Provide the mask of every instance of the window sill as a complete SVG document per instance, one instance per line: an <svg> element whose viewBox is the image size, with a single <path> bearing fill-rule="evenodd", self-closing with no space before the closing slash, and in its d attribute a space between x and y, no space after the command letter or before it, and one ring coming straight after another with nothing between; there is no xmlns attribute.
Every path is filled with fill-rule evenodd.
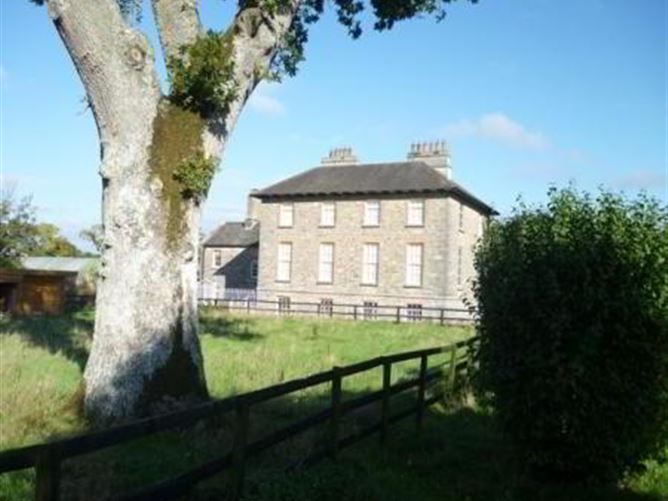
<svg viewBox="0 0 668 501"><path fill-rule="evenodd" d="M425 225L423 224L406 224L405 227L408 228L424 228Z"/></svg>
<svg viewBox="0 0 668 501"><path fill-rule="evenodd" d="M324 229L335 228L335 225L331 224L333 225L318 225L319 230L320 229Z"/></svg>
<svg viewBox="0 0 668 501"><path fill-rule="evenodd" d="M326 281L328 282L320 281L316 281L316 285L333 285L333 281Z"/></svg>
<svg viewBox="0 0 668 501"><path fill-rule="evenodd" d="M275 283L283 283L288 284L292 281L288 280L281 280L277 279L276 278Z"/></svg>
<svg viewBox="0 0 668 501"><path fill-rule="evenodd" d="M279 229L290 229L294 227L293 225L291 226L280 226L280 225L276 227Z"/></svg>
<svg viewBox="0 0 668 501"><path fill-rule="evenodd" d="M378 286L377 282L376 284L364 283L360 283L360 286L365 287L378 287Z"/></svg>
<svg viewBox="0 0 668 501"><path fill-rule="evenodd" d="M379 228L380 226L380 224L364 224L363 223L362 228Z"/></svg>
<svg viewBox="0 0 668 501"><path fill-rule="evenodd" d="M403 287L407 289L421 289L422 287L421 283L420 285L404 285Z"/></svg>

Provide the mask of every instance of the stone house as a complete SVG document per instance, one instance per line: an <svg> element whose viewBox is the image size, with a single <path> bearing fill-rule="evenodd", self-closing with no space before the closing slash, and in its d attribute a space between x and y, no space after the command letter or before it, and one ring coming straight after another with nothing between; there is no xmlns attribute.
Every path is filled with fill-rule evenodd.
<svg viewBox="0 0 668 501"><path fill-rule="evenodd" d="M335 149L316 167L251 194L249 200L249 217L259 225L259 236L254 250L257 261L257 299L277 301L281 310L289 310L291 304L303 302L319 304L321 312L331 311L332 305L357 305L366 317L382 316L383 307L402 306L410 316L421 317L423 308L464 309L473 274L473 248L495 210L452 180L452 168L445 142L413 144L406 161L360 165L350 148Z"/></svg>
<svg viewBox="0 0 668 501"><path fill-rule="evenodd" d="M201 289L200 296L204 298L224 297L228 299L243 299L254 298L257 285L259 225L256 220L250 218L243 222L227 222L215 230L203 243L202 252L200 278Z"/></svg>

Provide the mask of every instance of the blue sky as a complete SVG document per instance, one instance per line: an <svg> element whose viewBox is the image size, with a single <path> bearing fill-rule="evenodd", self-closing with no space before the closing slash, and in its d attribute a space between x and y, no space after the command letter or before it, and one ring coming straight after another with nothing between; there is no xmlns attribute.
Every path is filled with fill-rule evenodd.
<svg viewBox="0 0 668 501"><path fill-rule="evenodd" d="M475 6L461 0L448 8L448 16L441 24L427 18L399 24L389 33L366 32L360 40L351 41L330 13L313 28L304 63L295 78L260 87L245 110L232 137L204 211L203 230L207 232L223 221L243 218L247 192L316 165L331 147L351 146L363 162L404 159L411 141L447 139L452 153L455 179L504 214L513 206L518 195L531 202L542 202L550 185L564 186L572 180L579 188L594 191L600 186L633 194L642 189L668 202L667 124L667 50L668 0L482 0ZM45 10L22 0L1 0L0 107L0 162L3 184L32 197L42 220L58 224L74 241L80 229L100 221L99 150L94 120L83 104L84 90ZM204 22L218 28L229 22L233 1L202 0ZM155 40L149 8L141 27Z"/></svg>

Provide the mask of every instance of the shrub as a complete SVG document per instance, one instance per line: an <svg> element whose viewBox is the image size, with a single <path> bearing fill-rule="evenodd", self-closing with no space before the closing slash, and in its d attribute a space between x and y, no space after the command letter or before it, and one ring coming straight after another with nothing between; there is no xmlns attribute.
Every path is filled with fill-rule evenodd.
<svg viewBox="0 0 668 501"><path fill-rule="evenodd" d="M643 459L656 455L668 439L668 209L644 195L633 201L605 192L594 198L571 189L551 190L546 207L531 208L521 204L507 220L492 224L476 253L477 282L474 287L479 306L480 353L479 389L488 396L501 424L533 469L561 480L613 480L638 467Z"/></svg>

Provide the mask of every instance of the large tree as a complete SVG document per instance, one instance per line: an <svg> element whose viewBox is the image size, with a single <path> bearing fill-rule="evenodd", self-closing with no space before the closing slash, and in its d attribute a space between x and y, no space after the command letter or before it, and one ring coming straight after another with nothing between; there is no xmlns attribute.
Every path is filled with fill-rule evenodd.
<svg viewBox="0 0 668 501"><path fill-rule="evenodd" d="M302 58L309 27L322 16L325 0L237 0L236 12L227 29L219 33L205 30L200 21L197 0L152 0L152 12L159 34L170 83L170 95L162 95L152 46L132 22L141 9L141 0L31 0L38 4L44 4L81 78L97 125L101 146L102 205L104 234L94 339L85 374L85 411L99 422L115 421L165 408L165 404L206 399L207 392L197 334L196 276L200 212L211 180L229 136L247 100L261 80L294 74ZM330 0L339 20L354 38L361 34L360 15L365 8L372 10L375 30L389 30L395 22L422 14L444 16L443 7L449 0Z"/></svg>

